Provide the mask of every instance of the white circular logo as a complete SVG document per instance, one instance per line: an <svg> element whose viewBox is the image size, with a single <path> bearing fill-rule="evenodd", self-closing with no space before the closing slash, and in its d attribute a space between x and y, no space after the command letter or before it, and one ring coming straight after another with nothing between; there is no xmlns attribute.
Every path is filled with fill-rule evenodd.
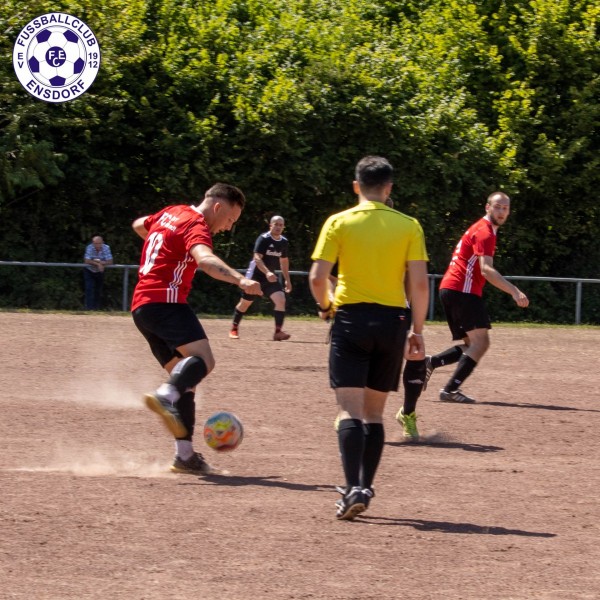
<svg viewBox="0 0 600 600"><path fill-rule="evenodd" d="M35 18L22 29L15 42L13 54L13 64L18 79L27 92L40 100L56 103L70 101L82 95L93 83L100 67L101 55L99 44L91 29L80 19L64 13L48 13Z"/></svg>

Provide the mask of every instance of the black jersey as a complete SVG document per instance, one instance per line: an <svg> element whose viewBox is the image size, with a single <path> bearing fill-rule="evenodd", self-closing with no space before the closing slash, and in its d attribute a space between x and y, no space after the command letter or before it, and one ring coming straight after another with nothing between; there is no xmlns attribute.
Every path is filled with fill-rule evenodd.
<svg viewBox="0 0 600 600"><path fill-rule="evenodd" d="M288 258L288 251L289 243L286 237L282 236L277 240L273 239L270 232L266 232L258 237L255 243L253 252L262 255L262 260L269 271L274 272L280 269L280 258ZM245 277L259 281L266 281L266 277L264 273L257 268L254 258L250 263Z"/></svg>

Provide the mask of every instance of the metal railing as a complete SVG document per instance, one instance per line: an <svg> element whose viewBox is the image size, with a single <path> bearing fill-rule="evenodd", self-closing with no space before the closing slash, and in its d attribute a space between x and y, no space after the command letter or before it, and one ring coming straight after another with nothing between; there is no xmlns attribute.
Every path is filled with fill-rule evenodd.
<svg viewBox="0 0 600 600"><path fill-rule="evenodd" d="M526 276L505 276L506 279L513 281L541 281L561 283L574 283L576 286L575 309L574 321L578 326L581 321L582 288L583 284L600 284L600 279L580 278L569 278ZM106 269L123 269L122 284L123 288L122 293L122 311L127 312L129 305L129 275L131 271L137 272L139 265L116 264L105 266ZM7 261L0 261L0 265L17 266L58 267L66 267L85 268L86 265L82 263L57 263L35 262ZM430 292L429 313L428 318L432 321L434 314L434 309L436 285L436 280L441 279L443 275L437 274L429 274ZM296 275L307 276L309 271L290 271L290 275ZM239 273L244 273L247 269L236 269Z"/></svg>

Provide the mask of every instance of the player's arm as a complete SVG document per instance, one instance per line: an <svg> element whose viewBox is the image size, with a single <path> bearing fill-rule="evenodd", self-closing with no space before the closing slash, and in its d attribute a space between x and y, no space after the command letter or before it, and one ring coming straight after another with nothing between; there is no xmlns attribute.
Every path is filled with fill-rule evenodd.
<svg viewBox="0 0 600 600"><path fill-rule="evenodd" d="M263 254L258 252L254 252L253 259L257 267L266 277L269 282L273 282L277 280L277 275L270 271L263 261Z"/></svg>
<svg viewBox="0 0 600 600"><path fill-rule="evenodd" d="M214 254L211 248L202 244L196 244L191 248L190 253L195 260L199 269L211 277L215 279L236 285L249 294L256 295L262 295L260 284L243 276Z"/></svg>
<svg viewBox="0 0 600 600"><path fill-rule="evenodd" d="M429 302L429 284L427 266L427 261L423 260L407 261L407 271L405 279L406 295L410 300L411 313L412 317L412 330L407 337L408 343L408 353L412 359L418 359L425 358L425 347L423 335L423 329L427 314Z"/></svg>
<svg viewBox="0 0 600 600"><path fill-rule="evenodd" d="M147 236L148 232L144 225L145 221L149 217L145 216L137 219L132 223L132 227L136 234L138 234L144 240Z"/></svg>
<svg viewBox="0 0 600 600"><path fill-rule="evenodd" d="M281 257L280 260L280 266L284 279L285 285L285 289L284 287L286 293L290 293L292 290L292 286L291 281L289 275L289 257Z"/></svg>
<svg viewBox="0 0 600 600"><path fill-rule="evenodd" d="M481 272L486 281L503 291L511 295L516 304L520 307L527 307L529 303L527 296L511 283L496 270L493 265L493 257L491 256L483 255L479 257L479 264Z"/></svg>
<svg viewBox="0 0 600 600"><path fill-rule="evenodd" d="M334 265L334 263L320 259L313 262L309 275L309 283L311 292L319 307L319 317L325 320L331 317L333 310L332 301L330 295L330 285L329 276Z"/></svg>

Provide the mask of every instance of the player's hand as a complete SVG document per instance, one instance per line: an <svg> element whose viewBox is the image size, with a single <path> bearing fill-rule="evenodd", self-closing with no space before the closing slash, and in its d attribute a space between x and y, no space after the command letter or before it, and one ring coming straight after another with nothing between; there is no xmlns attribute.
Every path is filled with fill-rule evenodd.
<svg viewBox="0 0 600 600"><path fill-rule="evenodd" d="M240 280L238 285L242 291L248 294L253 295L262 296L263 294L261 287L259 282L249 279L244 277Z"/></svg>
<svg viewBox="0 0 600 600"><path fill-rule="evenodd" d="M405 351L405 357L409 360L419 360L425 358L425 346L424 339L423 335L415 333L411 331L407 337L407 347Z"/></svg>
<svg viewBox="0 0 600 600"><path fill-rule="evenodd" d="M291 293L292 289L292 287L291 282L287 282L284 288L285 293Z"/></svg>
<svg viewBox="0 0 600 600"><path fill-rule="evenodd" d="M513 293L513 298L517 305L522 308L528 307L529 303L529 301L526 295L517 288L515 293Z"/></svg>
<svg viewBox="0 0 600 600"><path fill-rule="evenodd" d="M327 310L321 310L321 306L317 305L318 317L325 321L328 322L335 316L335 309L332 303L331 302L328 308L327 306Z"/></svg>
<svg viewBox="0 0 600 600"><path fill-rule="evenodd" d="M278 279L276 274L271 272L268 272L266 275L267 280L272 283L273 282L277 281L277 279Z"/></svg>

